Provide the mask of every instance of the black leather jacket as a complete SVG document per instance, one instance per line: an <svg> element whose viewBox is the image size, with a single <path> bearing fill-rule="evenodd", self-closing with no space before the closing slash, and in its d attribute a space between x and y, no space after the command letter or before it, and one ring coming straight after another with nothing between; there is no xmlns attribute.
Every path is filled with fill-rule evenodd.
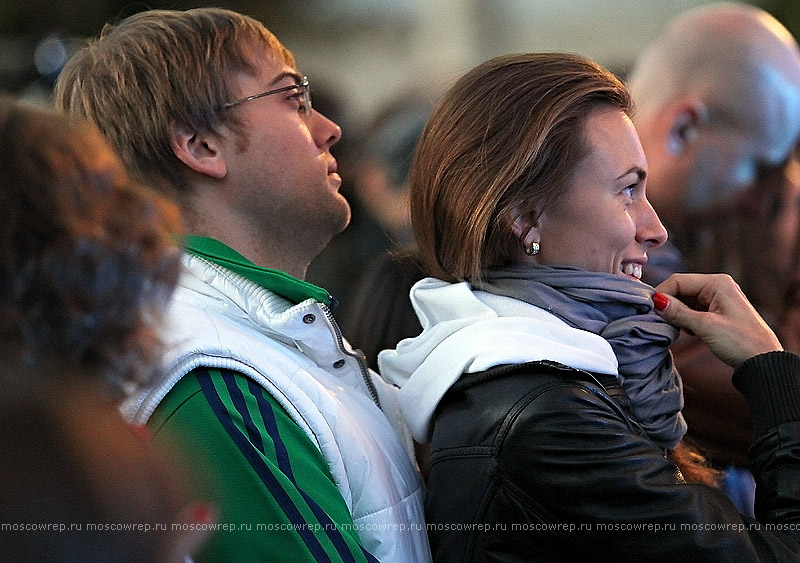
<svg viewBox="0 0 800 563"><path fill-rule="evenodd" d="M781 352L752 357L735 371L734 384L748 399L753 410L756 437L750 453L757 484L756 520L740 515L722 491L709 486L685 483L679 470L644 433L628 413L626 395L612 377L594 375L547 361L494 368L482 373L465 375L447 392L435 414L426 513L435 561L615 561L676 562L800 561L800 356Z"/></svg>

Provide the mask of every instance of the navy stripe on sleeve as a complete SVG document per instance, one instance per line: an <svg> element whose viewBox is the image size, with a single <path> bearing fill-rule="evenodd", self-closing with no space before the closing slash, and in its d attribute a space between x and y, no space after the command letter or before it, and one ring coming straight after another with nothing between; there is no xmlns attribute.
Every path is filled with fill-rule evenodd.
<svg viewBox="0 0 800 563"><path fill-rule="evenodd" d="M274 412L270 403L263 398L263 389L248 377L248 388L252 395L256 398L260 413L266 429L272 439L275 451L276 459L279 468L296 486L296 482L290 462L290 457L284 441L280 437ZM263 449L260 450L265 453Z"/></svg>
<svg viewBox="0 0 800 563"><path fill-rule="evenodd" d="M217 417L231 438L248 461L295 528L298 534L317 561L330 561L329 557L298 509L254 447L236 426L222 400L215 389L210 373L206 370L195 370L203 393Z"/></svg>
<svg viewBox="0 0 800 563"><path fill-rule="evenodd" d="M272 438L278 460L279 467L298 489L319 521L324 524L326 533L342 558L346 561L355 561L341 533L327 514L314 499L298 486L289 462L288 453L278 431L277 424L271 404L264 398L262 388L248 378L249 389L257 401L265 427ZM374 559L359 543L363 553L367 556L369 561Z"/></svg>

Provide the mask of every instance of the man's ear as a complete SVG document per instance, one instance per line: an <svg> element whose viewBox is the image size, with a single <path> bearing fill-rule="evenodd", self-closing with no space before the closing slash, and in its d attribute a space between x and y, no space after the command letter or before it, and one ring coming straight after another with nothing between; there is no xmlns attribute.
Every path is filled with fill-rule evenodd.
<svg viewBox="0 0 800 563"><path fill-rule="evenodd" d="M227 173L227 168L219 144L218 138L208 133L202 134L180 127L174 123L170 128L170 144L174 153L183 163L196 172L219 179L224 177Z"/></svg>
<svg viewBox="0 0 800 563"><path fill-rule="evenodd" d="M696 101L681 104L675 111L670 121L667 134L666 147L668 152L673 156L679 156L696 140L700 127L704 125L708 122L708 111L706 107L702 102Z"/></svg>

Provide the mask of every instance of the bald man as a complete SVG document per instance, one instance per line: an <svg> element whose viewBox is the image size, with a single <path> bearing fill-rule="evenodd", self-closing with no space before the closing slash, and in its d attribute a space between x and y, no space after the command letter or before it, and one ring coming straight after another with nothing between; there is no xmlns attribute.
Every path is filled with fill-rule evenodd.
<svg viewBox="0 0 800 563"><path fill-rule="evenodd" d="M647 195L670 233L670 244L661 252L653 252L645 269L645 279L654 285L674 271L723 271L732 275L774 329L782 322L788 280L796 276L795 245L799 223L798 202L800 195L798 144L800 137L800 50L793 36L774 18L759 8L743 4L723 3L696 8L679 15L642 54L629 75L629 83L637 108L634 119L648 162ZM718 465L748 466L746 450L750 442L750 423L743 397L730 384L730 369L716 360L700 342L686 337L672 350L684 381L689 433ZM784 345L790 345L792 333L785 335Z"/></svg>
<svg viewBox="0 0 800 563"><path fill-rule="evenodd" d="M791 34L767 12L750 5L726 3L703 6L679 15L643 53L630 73L629 85L637 105L634 121L648 160L647 195L670 232L671 240L691 263L690 268L718 270L725 264L732 275L745 268L735 249L720 257L717 246L712 253L704 252L718 233L730 233L730 220L747 215L770 238L758 240L760 272L743 271L739 284L750 282L750 275L768 271L778 275L787 273L796 228L798 191L796 150L800 136L800 49ZM766 285L774 286L776 279L773 274Z"/></svg>

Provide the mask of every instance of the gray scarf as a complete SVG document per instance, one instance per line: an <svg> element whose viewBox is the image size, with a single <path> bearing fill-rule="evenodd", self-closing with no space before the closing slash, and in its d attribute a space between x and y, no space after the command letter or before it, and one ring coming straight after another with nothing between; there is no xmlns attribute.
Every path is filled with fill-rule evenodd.
<svg viewBox="0 0 800 563"><path fill-rule="evenodd" d="M513 265L488 272L485 283L478 289L530 303L551 313L574 327L599 335L608 341L618 360L621 384L630 399L633 412L642 427L653 441L663 448L672 449L686 433L686 424L680 411L683 407L682 384L668 348L677 337L679 331L667 323L653 310L652 300L653 288L641 282L613 274L591 272L571 267L556 267L529 265Z"/></svg>

